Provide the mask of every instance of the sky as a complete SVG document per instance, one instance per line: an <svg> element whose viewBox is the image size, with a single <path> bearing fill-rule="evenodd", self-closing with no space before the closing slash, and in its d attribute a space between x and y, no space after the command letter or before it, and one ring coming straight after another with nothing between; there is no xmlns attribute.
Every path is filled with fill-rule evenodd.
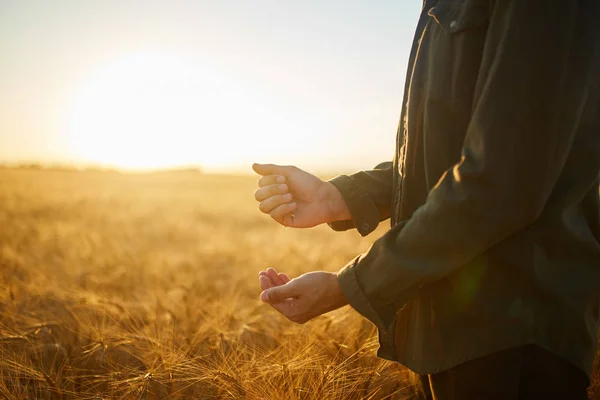
<svg viewBox="0 0 600 400"><path fill-rule="evenodd" d="M417 0L206 0L185 1L41 0L0 0L0 162L68 163L135 169L171 168L195 165L208 170L247 170L252 162L294 164L304 168L343 170L369 168L392 157L409 51L422 2Z"/></svg>

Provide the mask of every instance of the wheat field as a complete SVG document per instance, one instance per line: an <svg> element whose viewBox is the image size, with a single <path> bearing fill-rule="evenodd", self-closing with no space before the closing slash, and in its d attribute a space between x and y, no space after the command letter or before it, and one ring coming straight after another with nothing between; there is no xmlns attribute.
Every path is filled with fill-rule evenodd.
<svg viewBox="0 0 600 400"><path fill-rule="evenodd" d="M337 270L386 231L383 225L366 239L353 232L335 233L325 226L309 230L285 230L259 212L253 197L257 178L187 173L122 174L114 172L70 172L0 169L0 398L15 399L410 399L411 387L408 372L399 365L375 358L377 344L374 327L347 306L301 326L293 324L259 301L258 271L271 265L293 276L316 269Z"/></svg>

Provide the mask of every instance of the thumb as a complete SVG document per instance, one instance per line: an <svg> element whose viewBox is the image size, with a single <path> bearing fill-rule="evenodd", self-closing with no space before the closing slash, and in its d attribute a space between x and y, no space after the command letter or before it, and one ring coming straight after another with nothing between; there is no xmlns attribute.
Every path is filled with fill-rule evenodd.
<svg viewBox="0 0 600 400"><path fill-rule="evenodd" d="M283 166L272 164L262 164L254 163L252 166L253 169L257 174L265 176L266 175L281 175L286 176L290 171L292 167L288 166Z"/></svg>
<svg viewBox="0 0 600 400"><path fill-rule="evenodd" d="M297 297L300 293L298 286L297 281L291 281L286 284L270 288L262 292L260 297L262 301L271 304L279 303L293 297Z"/></svg>

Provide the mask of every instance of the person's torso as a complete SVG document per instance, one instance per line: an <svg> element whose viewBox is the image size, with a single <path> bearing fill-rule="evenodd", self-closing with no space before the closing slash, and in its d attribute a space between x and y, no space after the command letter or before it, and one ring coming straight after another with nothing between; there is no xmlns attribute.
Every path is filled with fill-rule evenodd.
<svg viewBox="0 0 600 400"><path fill-rule="evenodd" d="M600 162L600 107L597 87L591 91L593 97L584 111L568 159L540 218L531 226L510 236L453 274L423 289L417 298L398 313L396 332L397 357L416 370L433 371L462 357L496 348L535 342L577 363L590 363L585 352L595 346L600 314L600 294L595 291L600 280L600 215L599 184ZM392 226L408 218L426 201L428 194L444 172L460 161L463 142L472 112L478 75L481 68L490 68L483 56L492 1L486 0L442 0L425 2L410 60L407 84L398 134L394 176L395 189L392 200Z"/></svg>

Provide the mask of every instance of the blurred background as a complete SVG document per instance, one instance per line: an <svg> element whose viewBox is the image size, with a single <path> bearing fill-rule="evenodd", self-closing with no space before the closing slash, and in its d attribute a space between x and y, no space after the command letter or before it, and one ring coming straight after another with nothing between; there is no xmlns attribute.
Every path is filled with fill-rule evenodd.
<svg viewBox="0 0 600 400"><path fill-rule="evenodd" d="M343 170L367 168L392 157L409 50L421 1L360 0L245 0L152 1L0 0L0 163L39 163L139 170L191 167L213 172L250 173L251 162L293 163L310 170Z"/></svg>

